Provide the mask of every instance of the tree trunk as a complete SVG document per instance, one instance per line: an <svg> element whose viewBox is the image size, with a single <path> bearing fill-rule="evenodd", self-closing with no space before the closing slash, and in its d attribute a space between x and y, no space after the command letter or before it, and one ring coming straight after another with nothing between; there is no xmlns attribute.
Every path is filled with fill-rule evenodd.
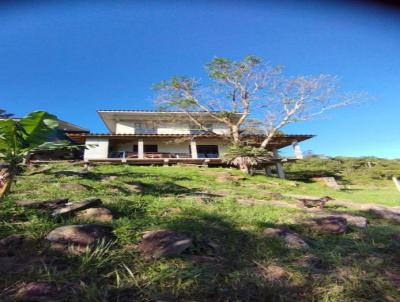
<svg viewBox="0 0 400 302"><path fill-rule="evenodd" d="M6 168L2 168L4 169L0 170L0 199L2 199L8 192L11 186L13 179L13 175L14 175L10 169Z"/></svg>
<svg viewBox="0 0 400 302"><path fill-rule="evenodd" d="M243 158L240 158L239 163L239 168L243 173L250 174L251 170L250 167Z"/></svg>
<svg viewBox="0 0 400 302"><path fill-rule="evenodd" d="M231 126L231 132L233 140L235 146L239 146L240 144L240 137L239 128L236 126Z"/></svg>

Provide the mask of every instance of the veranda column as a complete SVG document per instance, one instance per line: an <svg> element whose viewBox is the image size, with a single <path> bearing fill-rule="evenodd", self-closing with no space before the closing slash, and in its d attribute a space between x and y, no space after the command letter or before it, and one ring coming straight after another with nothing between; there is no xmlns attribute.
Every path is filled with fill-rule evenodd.
<svg viewBox="0 0 400 302"><path fill-rule="evenodd" d="M294 154L296 159L303 159L303 156L302 151L298 142L296 141L295 140L292 144L293 150L294 150Z"/></svg>
<svg viewBox="0 0 400 302"><path fill-rule="evenodd" d="M144 144L143 139L139 139L138 142L138 158L140 159L144 159Z"/></svg>
<svg viewBox="0 0 400 302"><path fill-rule="evenodd" d="M277 173L279 178L284 179L285 177L284 169L282 163L278 161L276 164ZM277 149L274 149L273 152L275 159L278 159L279 161L279 157Z"/></svg>
<svg viewBox="0 0 400 302"><path fill-rule="evenodd" d="M196 141L191 141L190 144L191 154L193 159L197 159L198 158L197 149L197 145Z"/></svg>

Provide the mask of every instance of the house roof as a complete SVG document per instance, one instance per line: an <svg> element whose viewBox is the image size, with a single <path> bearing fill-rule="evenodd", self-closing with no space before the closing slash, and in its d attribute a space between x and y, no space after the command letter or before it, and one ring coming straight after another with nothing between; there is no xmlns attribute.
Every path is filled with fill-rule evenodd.
<svg viewBox="0 0 400 302"><path fill-rule="evenodd" d="M127 142L134 140L141 139L158 139L167 140L181 138L185 138L189 139L194 138L197 140L206 139L215 139L219 140L224 139L228 139L228 136L211 133L195 135L191 134L111 134L99 133L95 134L87 133L69 133L68 136L74 141L79 144L84 144L87 138L100 138L109 139L110 141ZM282 148L291 145L295 141L300 142L314 137L314 135L306 134L295 135L285 134L279 134L274 137L271 142L270 145L271 148ZM252 134L247 134L242 136L256 143L261 143L265 136L266 135Z"/></svg>
<svg viewBox="0 0 400 302"><path fill-rule="evenodd" d="M69 122L67 122L62 120L58 120L59 124L58 127L60 130L68 133L73 132L83 132L87 133L91 131L89 129L78 126Z"/></svg>
<svg viewBox="0 0 400 302"><path fill-rule="evenodd" d="M118 121L127 120L134 118L141 118L137 120L144 118L147 120L156 120L161 117L165 117L169 115L186 115L187 113L182 111L154 110L97 110L97 112L105 124L108 129L111 133L116 133L116 124ZM191 114L199 116L205 116L211 120L213 119L208 112L204 111L189 111ZM243 114L239 112L237 112L238 118ZM222 111L212 111L212 113L218 113Z"/></svg>

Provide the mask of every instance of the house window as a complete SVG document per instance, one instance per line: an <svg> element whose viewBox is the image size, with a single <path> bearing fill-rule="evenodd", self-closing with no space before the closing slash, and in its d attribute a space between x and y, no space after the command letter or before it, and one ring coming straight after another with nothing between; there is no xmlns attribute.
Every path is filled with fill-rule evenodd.
<svg viewBox="0 0 400 302"><path fill-rule="evenodd" d="M147 153L154 153L158 152L158 145L144 145L144 152ZM138 153L138 145L134 145L133 148L133 152Z"/></svg>
<svg viewBox="0 0 400 302"><path fill-rule="evenodd" d="M198 158L217 158L219 157L218 146L219 145L197 145L197 150Z"/></svg>
<svg viewBox="0 0 400 302"><path fill-rule="evenodd" d="M136 123L134 124L135 134L156 134L157 132L157 128L155 124L153 123Z"/></svg>
<svg viewBox="0 0 400 302"><path fill-rule="evenodd" d="M197 125L191 125L190 130L190 134L200 134L208 132L212 132L213 130L213 125L211 124L204 124L203 127L201 127Z"/></svg>

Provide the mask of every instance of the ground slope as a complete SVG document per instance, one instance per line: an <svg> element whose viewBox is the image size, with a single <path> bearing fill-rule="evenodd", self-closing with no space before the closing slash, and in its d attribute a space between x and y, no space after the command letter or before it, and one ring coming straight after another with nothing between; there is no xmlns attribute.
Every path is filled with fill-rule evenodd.
<svg viewBox="0 0 400 302"><path fill-rule="evenodd" d="M101 165L91 168L89 173L71 173L58 171L82 168L54 165L50 171L31 175L29 171L19 177L10 195L1 205L0 238L15 234L25 235L28 240L10 254L0 256L0 284L4 299L13 293L14 288L33 281L47 282L72 289L56 297L58 301L167 301L400 301L400 226L398 222L380 218L356 207L331 204L327 204L327 212L348 213L369 218L368 228L350 227L343 235L319 233L307 224L313 217L312 213L298 206L297 200L287 194L327 195L360 203L366 201L389 206L398 205L400 198L388 185L354 190L335 191L319 184L288 181L260 176L245 176L233 169L213 169L189 167L140 167ZM47 212L15 205L17 200L44 200L58 198L67 198L77 201L97 196L114 214L114 220L102 224L111 226L116 237L112 244L105 243L94 249L89 249L78 255L69 253L59 254L50 250L43 238L56 227L71 224L88 223L77 216L53 217ZM179 256L146 261L136 248L146 230L166 229L181 232L193 238L193 245ZM281 238L264 236L265 228L281 228L297 234L309 244L309 249L289 248Z"/></svg>

